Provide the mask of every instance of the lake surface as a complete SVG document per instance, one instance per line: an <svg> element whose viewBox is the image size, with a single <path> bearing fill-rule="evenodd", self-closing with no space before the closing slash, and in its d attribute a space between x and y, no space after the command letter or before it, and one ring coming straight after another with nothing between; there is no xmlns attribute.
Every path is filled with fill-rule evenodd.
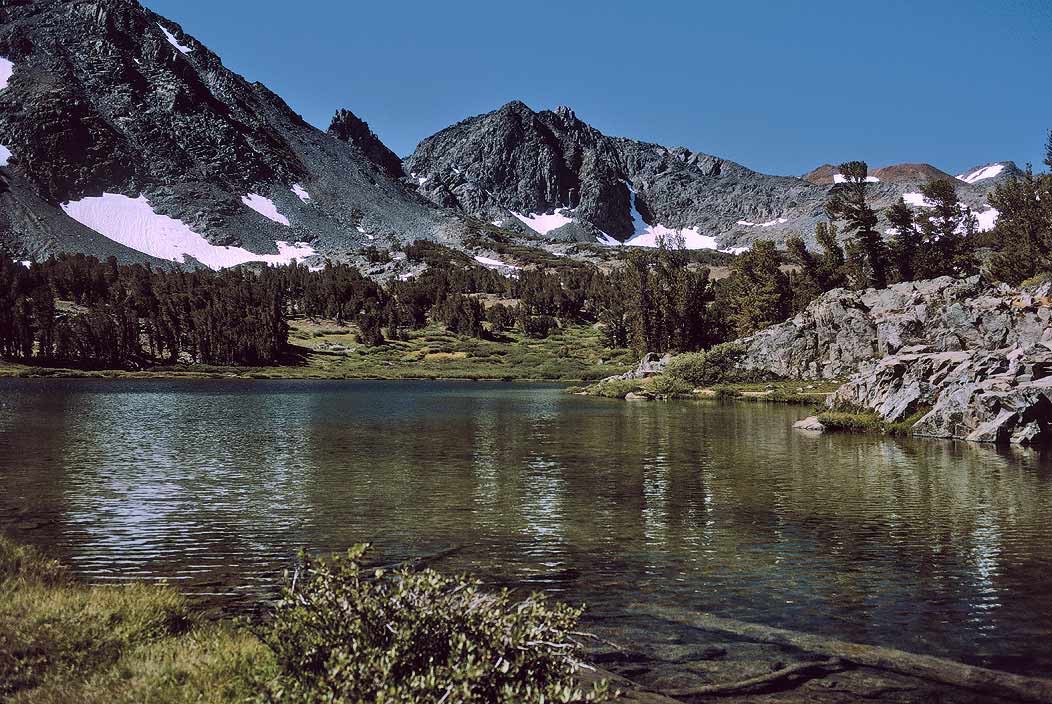
<svg viewBox="0 0 1052 704"><path fill-rule="evenodd" d="M327 552L370 541L386 562L465 545L439 568L474 573L489 582L547 591L567 601L587 603L592 622L614 623L632 601L673 604L756 622L929 653L1031 674L1052 673L1052 458L1043 453L946 442L799 433L789 426L806 411L792 406L715 402L633 403L569 396L552 386L417 382L0 380L0 529L19 540L47 548L93 583L165 578L190 593L237 607L269 592L300 548Z"/></svg>

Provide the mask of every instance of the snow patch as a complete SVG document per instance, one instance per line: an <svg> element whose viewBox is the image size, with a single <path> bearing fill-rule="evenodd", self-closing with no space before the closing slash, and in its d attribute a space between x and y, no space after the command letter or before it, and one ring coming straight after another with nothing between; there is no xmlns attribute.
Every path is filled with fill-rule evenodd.
<svg viewBox="0 0 1052 704"><path fill-rule="evenodd" d="M987 209L981 212L977 212L973 211L978 223L977 228L978 232L986 232L993 229L999 216L999 210L987 205Z"/></svg>
<svg viewBox="0 0 1052 704"><path fill-rule="evenodd" d="M958 175L956 178L970 184L976 183L978 181L995 177L1002 173L1005 167L1004 164L992 164L980 168L970 173Z"/></svg>
<svg viewBox="0 0 1052 704"><path fill-rule="evenodd" d="M247 206L263 216L279 224L289 227L290 223L288 219L279 213L273 201L259 194L251 193L242 197L242 202Z"/></svg>
<svg viewBox="0 0 1052 704"><path fill-rule="evenodd" d="M70 217L111 240L157 258L183 263L188 255L214 270L254 261L277 265L287 264L296 259L303 259L316 253L312 247L304 243L276 242L279 252L275 255L260 255L239 247L213 245L181 221L155 212L143 195L133 198L119 194L104 193L101 197L90 197L66 203L60 206Z"/></svg>
<svg viewBox="0 0 1052 704"><path fill-rule="evenodd" d="M596 236L596 239L599 244L606 246L617 247L623 245L620 241L612 237L607 233L600 231L600 234Z"/></svg>
<svg viewBox="0 0 1052 704"><path fill-rule="evenodd" d="M740 255L746 252L750 251L751 247L745 246L739 246L726 249L720 251L734 255Z"/></svg>
<svg viewBox="0 0 1052 704"><path fill-rule="evenodd" d="M533 214L525 215L512 211L511 214L536 232L542 235L546 235L553 230L573 222L572 218L565 214L572 211L566 208L556 209L553 214Z"/></svg>
<svg viewBox="0 0 1052 704"><path fill-rule="evenodd" d="M736 224L741 226L752 227L758 227L765 228L787 223L789 219L785 218L779 218L761 223L756 223L745 220L739 220Z"/></svg>
<svg viewBox="0 0 1052 704"><path fill-rule="evenodd" d="M516 270L521 268L521 267L509 264L496 259L483 256L475 256L474 259L480 264L488 269L501 270L509 269Z"/></svg>
<svg viewBox="0 0 1052 704"><path fill-rule="evenodd" d="M986 232L992 230L995 226L999 215L999 211L991 206L985 204L985 209L981 211L971 210L976 219L976 232ZM903 200L907 203L917 207L930 208L935 205L924 198L922 194L916 193L907 193L903 195ZM885 233L891 235L898 235L898 228L886 228ZM957 233L964 234L964 226L958 228Z"/></svg>
<svg viewBox="0 0 1052 704"><path fill-rule="evenodd" d="M7 167L9 160L12 155L10 150L4 145L0 145L0 167Z"/></svg>
<svg viewBox="0 0 1052 704"><path fill-rule="evenodd" d="M300 184L295 184L290 188L291 192L295 195L304 203L308 203L311 201L311 197L307 190Z"/></svg>
<svg viewBox="0 0 1052 704"><path fill-rule="evenodd" d="M902 198L905 203L917 207L933 207L933 203L923 196L923 194L914 192L903 193Z"/></svg>
<svg viewBox="0 0 1052 704"><path fill-rule="evenodd" d="M157 23L158 26L164 34L168 42L179 51L183 54L187 54L193 51L193 49L180 43L176 37L165 27L161 23Z"/></svg>
<svg viewBox="0 0 1052 704"><path fill-rule="evenodd" d="M647 225L637 207L637 193L630 183L623 181L630 193L631 201L630 213L632 217L634 234L623 243L627 246L647 247L656 248L663 242L672 243L681 238L685 249L717 249L717 244L714 237L700 234L697 227L680 229L669 228L661 224Z"/></svg>
<svg viewBox="0 0 1052 704"><path fill-rule="evenodd" d="M0 90L3 90L7 88L9 81L13 73L14 65L11 61L3 57L0 57Z"/></svg>
<svg viewBox="0 0 1052 704"><path fill-rule="evenodd" d="M838 173L833 175L833 180L834 184L846 183L852 180L842 174ZM874 176L867 176L864 180L865 183L876 183L880 182L880 179Z"/></svg>
<svg viewBox="0 0 1052 704"><path fill-rule="evenodd" d="M23 260L18 262L20 264L24 267L26 268L30 268L32 266L32 262L27 260Z"/></svg>

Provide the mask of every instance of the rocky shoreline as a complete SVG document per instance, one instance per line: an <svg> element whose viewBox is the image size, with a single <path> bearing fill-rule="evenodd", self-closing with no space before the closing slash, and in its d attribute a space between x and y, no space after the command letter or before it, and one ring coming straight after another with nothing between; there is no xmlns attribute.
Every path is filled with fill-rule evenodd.
<svg viewBox="0 0 1052 704"><path fill-rule="evenodd" d="M1014 288L974 276L957 279L949 277L891 285L887 288L856 291L837 289L820 296L792 319L735 342L744 350L735 367L742 377L793 379L802 383L848 379L825 402L828 411L865 416L875 428L894 426L913 436L1034 445L1052 440L1052 282ZM647 355L635 371L614 379L623 381L661 375L671 358ZM797 425L808 430L822 430L825 426L817 415Z"/></svg>

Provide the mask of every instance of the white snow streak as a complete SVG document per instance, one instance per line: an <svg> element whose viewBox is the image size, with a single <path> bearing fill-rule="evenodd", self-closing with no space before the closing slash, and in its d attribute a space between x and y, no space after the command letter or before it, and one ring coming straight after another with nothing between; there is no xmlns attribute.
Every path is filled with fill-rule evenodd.
<svg viewBox="0 0 1052 704"><path fill-rule="evenodd" d="M756 223L745 220L739 220L736 224L741 226L752 227L758 227L765 228L787 223L789 219L783 218L779 218L761 223Z"/></svg>
<svg viewBox="0 0 1052 704"><path fill-rule="evenodd" d="M0 57L0 90L3 90L7 88L9 81L13 73L14 65L11 61L3 57Z"/></svg>
<svg viewBox="0 0 1052 704"><path fill-rule="evenodd" d="M521 268L521 267L509 264L496 259L483 256L475 256L474 259L480 264L488 269L501 270L516 270Z"/></svg>
<svg viewBox="0 0 1052 704"><path fill-rule="evenodd" d="M995 177L1001 173L1005 169L1004 164L997 164L986 165L970 173L958 175L956 178L970 184L976 183L978 181Z"/></svg>
<svg viewBox="0 0 1052 704"><path fill-rule="evenodd" d="M972 210L977 222L977 232L986 232L993 229L999 216L999 211L991 206L985 204L985 210L980 211ZM929 208L934 207L934 204L919 193L904 193L903 200L908 204L916 207ZM897 228L889 228L885 230L885 233L893 235L899 234ZM963 234L964 230L962 226L958 231Z"/></svg>
<svg viewBox="0 0 1052 704"><path fill-rule="evenodd" d="M157 258L184 263L187 255L215 270L255 261L278 265L290 263L294 259L303 259L315 254L315 249L304 243L277 242L279 253L275 255L260 255L239 247L217 246L212 244L181 221L167 216L155 213L144 196L133 198L118 194L105 193L99 197L90 197L64 204L62 208L70 217L111 240Z"/></svg>
<svg viewBox="0 0 1052 704"><path fill-rule="evenodd" d="M902 195L903 200L906 204L918 207L933 207L933 204L920 193L913 192L909 192Z"/></svg>
<svg viewBox="0 0 1052 704"><path fill-rule="evenodd" d="M846 183L850 180L842 174L838 173L833 175L833 180L834 184ZM869 183L876 183L881 182L879 178L872 176L867 176L864 180L864 182Z"/></svg>
<svg viewBox="0 0 1052 704"><path fill-rule="evenodd" d="M168 42L179 51L183 54L187 54L193 51L193 49L180 43L172 33L160 23L157 24L164 34Z"/></svg>
<svg viewBox="0 0 1052 704"><path fill-rule="evenodd" d="M617 247L622 245L622 243L604 232L600 231L600 234L596 236L596 239L599 244L606 246Z"/></svg>
<svg viewBox="0 0 1052 704"><path fill-rule="evenodd" d="M9 160L12 155L9 149L5 145L0 145L0 168L8 165Z"/></svg>
<svg viewBox="0 0 1052 704"><path fill-rule="evenodd" d="M663 241L671 246L675 245L677 239L682 238L684 249L718 249L716 239L710 236L700 234L697 228L674 229L659 225L648 226L645 232L637 234L627 240L624 244L628 246L648 247L657 248Z"/></svg>
<svg viewBox="0 0 1052 704"><path fill-rule="evenodd" d="M630 213L632 217L634 233L624 244L630 246L657 248L663 241L674 246L678 240L682 238L684 249L717 249L716 240L712 237L700 234L697 227L692 228L678 229L669 228L661 224L648 225L638 210L636 199L637 194L631 184L626 181L624 183L630 192L631 202Z"/></svg>
<svg viewBox="0 0 1052 704"><path fill-rule="evenodd" d="M295 195L304 203L308 203L311 201L311 197L307 190L300 184L295 184L290 188L291 192Z"/></svg>
<svg viewBox="0 0 1052 704"><path fill-rule="evenodd" d="M555 210L554 214L533 214L525 215L512 211L511 214L536 232L542 235L546 235L550 232L569 223L573 222L572 218L568 216L564 213L573 212L565 208Z"/></svg>
<svg viewBox="0 0 1052 704"><path fill-rule="evenodd" d="M242 201L245 205L254 210L261 215L279 224L289 227L290 223L288 219L279 213L273 201L259 194L251 193L242 197Z"/></svg>

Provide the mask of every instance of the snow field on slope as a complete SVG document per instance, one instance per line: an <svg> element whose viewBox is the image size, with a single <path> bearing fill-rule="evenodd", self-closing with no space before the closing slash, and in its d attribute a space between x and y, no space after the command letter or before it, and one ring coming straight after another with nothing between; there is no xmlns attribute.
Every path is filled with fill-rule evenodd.
<svg viewBox="0 0 1052 704"><path fill-rule="evenodd" d="M292 244L280 241L276 243L279 251L278 255L260 255L239 247L213 245L181 221L155 212L144 196L133 198L119 194L106 193L98 197L89 197L60 206L70 217L107 238L140 252L161 259L182 263L190 256L212 269L219 269L249 262L262 262L275 265L288 264L294 259L301 260L315 254L315 249L304 243Z"/></svg>

